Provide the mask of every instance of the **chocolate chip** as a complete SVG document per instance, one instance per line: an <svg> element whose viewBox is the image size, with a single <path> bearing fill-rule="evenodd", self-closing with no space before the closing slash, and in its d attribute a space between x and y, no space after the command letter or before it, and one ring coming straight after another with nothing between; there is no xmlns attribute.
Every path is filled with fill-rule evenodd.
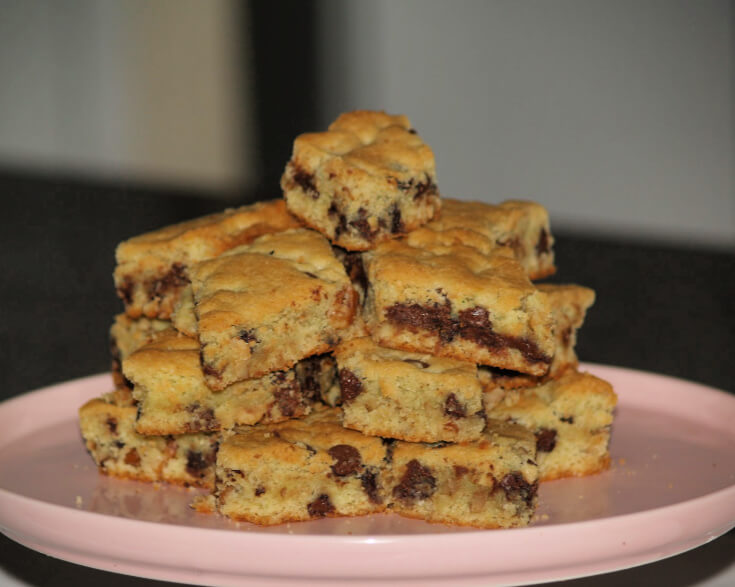
<svg viewBox="0 0 735 587"><path fill-rule="evenodd" d="M125 443L123 441L117 440L114 442L114 446L119 449L121 449L125 447Z"/></svg>
<svg viewBox="0 0 735 587"><path fill-rule="evenodd" d="M238 337L242 340L247 343L252 343L256 344L260 342L260 341L255 334L255 329L241 329Z"/></svg>
<svg viewBox="0 0 735 587"><path fill-rule="evenodd" d="M536 442L536 447L538 452L550 452L554 449L556 445L557 431L553 429L541 428L535 432Z"/></svg>
<svg viewBox="0 0 735 587"><path fill-rule="evenodd" d="M110 432L111 433L115 435L118 433L117 428L118 422L116 421L118 420L113 417L108 417L105 423L107 427Z"/></svg>
<svg viewBox="0 0 735 587"><path fill-rule="evenodd" d="M393 492L393 496L404 501L412 501L420 499L425 499L433 495L436 489L436 481L430 469L423 466L418 460L414 459L407 463L406 470L399 484L394 487Z"/></svg>
<svg viewBox="0 0 735 587"><path fill-rule="evenodd" d="M203 477L205 469L211 465L213 461L212 455L205 457L200 451L189 450L187 453L186 471L193 477Z"/></svg>
<svg viewBox="0 0 735 587"><path fill-rule="evenodd" d="M129 465L137 467L141 465L141 460L140 456L137 451L136 448L132 448L132 449L128 451L124 458L124 462Z"/></svg>
<svg viewBox="0 0 735 587"><path fill-rule="evenodd" d="M126 305L131 305L133 298L133 294L135 285L131 277L127 276L123 278L122 282L116 289L117 295L123 300Z"/></svg>
<svg viewBox="0 0 735 587"><path fill-rule="evenodd" d="M184 265L180 263L174 263L166 274L148 284L148 289L150 297L158 297L162 296L172 289L177 289L191 283L186 273L186 269Z"/></svg>
<svg viewBox="0 0 735 587"><path fill-rule="evenodd" d="M205 376L209 376L217 379L221 379L223 374L222 372L211 365L205 361L202 350L201 348L199 353L202 370Z"/></svg>
<svg viewBox="0 0 735 587"><path fill-rule="evenodd" d="M334 474L340 477L355 474L361 469L362 465L361 454L355 447L345 444L341 444L331 447L327 452L336 462L330 467Z"/></svg>
<svg viewBox="0 0 735 587"><path fill-rule="evenodd" d="M307 506L307 510L310 516L315 517L323 517L335 511L335 509L330 500L328 494L322 494Z"/></svg>
<svg viewBox="0 0 735 587"><path fill-rule="evenodd" d="M338 255L345 269L348 276L353 284L359 287L362 291L366 291L368 286L367 277L365 272L361 254L358 252L343 251L342 249L338 249Z"/></svg>
<svg viewBox="0 0 735 587"><path fill-rule="evenodd" d="M402 221L401 212L397 205L394 203L391 207L390 211L391 221L391 233L395 234L404 232L404 225Z"/></svg>
<svg viewBox="0 0 735 587"><path fill-rule="evenodd" d="M299 383L294 379L286 380L284 375L281 387L274 392L274 397L282 415L288 417L292 417L303 410L305 404Z"/></svg>
<svg viewBox="0 0 735 587"><path fill-rule="evenodd" d="M367 495L370 502L376 504L381 504L383 501L378 491L378 475L376 471L372 469L367 469L359 478L363 489Z"/></svg>
<svg viewBox="0 0 735 587"><path fill-rule="evenodd" d="M327 213L329 217L336 216L337 218L337 225L335 228L335 238L339 238L339 236L347 231L347 222L345 214L341 212L334 202L333 202L328 209Z"/></svg>
<svg viewBox="0 0 735 587"><path fill-rule="evenodd" d="M454 465L453 470L454 468L454 473L456 478L459 479L469 472L469 470L467 467L459 465Z"/></svg>
<svg viewBox="0 0 735 587"><path fill-rule="evenodd" d="M197 402L186 406L186 411L192 415L192 421L186 423L187 432L215 431L219 429L219 423L212 408L202 406Z"/></svg>
<svg viewBox="0 0 735 587"><path fill-rule="evenodd" d="M264 494L266 491L265 487L262 485L258 485L255 489L254 493L256 497L258 497Z"/></svg>
<svg viewBox="0 0 735 587"><path fill-rule="evenodd" d="M320 194L315 185L314 180L314 175L305 171L303 168L293 165L294 172L292 176L295 183L301 187L304 192L315 200L319 198Z"/></svg>
<svg viewBox="0 0 735 587"><path fill-rule="evenodd" d="M388 464L392 463L393 458L393 454L395 450L395 439L385 438L381 438L382 443L386 448L386 453L383 460Z"/></svg>
<svg viewBox="0 0 735 587"><path fill-rule="evenodd" d="M423 361L418 360L414 359L403 359L403 362L405 362L413 365L419 368L424 369L429 367L429 364Z"/></svg>
<svg viewBox="0 0 735 587"><path fill-rule="evenodd" d="M538 255L545 254L550 252L550 240L549 235L545 228L542 228L537 242L535 248Z"/></svg>
<svg viewBox="0 0 735 587"><path fill-rule="evenodd" d="M362 238L368 242L372 242L377 232L372 229L368 220L368 213L362 206L358 210L358 217L355 219L350 221L349 225L356 229Z"/></svg>
<svg viewBox="0 0 735 587"><path fill-rule="evenodd" d="M566 417L560 417L559 420L565 423L572 424L574 423L574 418L573 416L570 416Z"/></svg>
<svg viewBox="0 0 735 587"><path fill-rule="evenodd" d="M538 486L537 481L533 484L528 483L520 472L516 471L506 474L501 480L499 485L504 491L508 500L521 499L526 502L527 505L531 505L536 494Z"/></svg>
<svg viewBox="0 0 735 587"><path fill-rule="evenodd" d="M450 393L447 397L444 408L444 414L449 417L457 419L466 417L466 409L464 404L459 401L454 393Z"/></svg>
<svg viewBox="0 0 735 587"><path fill-rule="evenodd" d="M343 403L350 402L360 395L364 390L362 383L358 377L352 372L346 369L340 369L339 376L341 391L341 395Z"/></svg>

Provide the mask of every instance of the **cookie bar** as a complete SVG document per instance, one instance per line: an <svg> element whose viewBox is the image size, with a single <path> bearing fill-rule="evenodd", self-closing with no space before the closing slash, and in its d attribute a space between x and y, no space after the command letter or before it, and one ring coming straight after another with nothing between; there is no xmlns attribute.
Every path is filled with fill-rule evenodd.
<svg viewBox="0 0 735 587"><path fill-rule="evenodd" d="M369 435L393 438L414 442L464 442L479 439L485 424L482 402L482 392L475 364L425 354L408 352L381 347L374 343L371 338L365 337L343 343L334 351L338 366L343 414L343 425Z"/></svg>
<svg viewBox="0 0 735 587"><path fill-rule="evenodd" d="M122 312L116 316L109 332L109 341L111 357L111 370L115 387L126 387L132 390L132 384L126 380L122 373L122 361L139 348L152 340L158 333L171 327L171 323L165 320L151 319L144 318L132 319Z"/></svg>
<svg viewBox="0 0 735 587"><path fill-rule="evenodd" d="M488 417L518 423L532 431L536 435L537 456L541 480L549 480L564 477L590 475L606 469L610 461L608 448L614 409L617 401L613 388L609 383L588 373L572 370L566 372L559 378L548 381L536 387L504 391L503 399L490 398L486 407Z"/></svg>
<svg viewBox="0 0 735 587"><path fill-rule="evenodd" d="M372 249L377 243L412 230L432 219L440 211L441 204L435 180L436 175L433 151L416 133L406 116L392 116L382 112L357 111L343 114L329 126L326 132L302 134L295 139L292 156L281 179L281 185L289 210L311 227L321 232L335 244L352 251Z"/></svg>
<svg viewBox="0 0 735 587"><path fill-rule="evenodd" d="M578 359L575 349L578 331L584 321L587 311L595 301L595 291L589 288L572 284L548 284L542 283L537 285L538 289L547 295L551 308L554 325L555 352L548 372L541 378L511 371L500 370L487 367L479 367L478 374L483 385L487 390L494 387L511 388L537 386L545 380L559 377L565 370L578 368Z"/></svg>
<svg viewBox="0 0 735 587"><path fill-rule="evenodd" d="M211 434L188 434L177 436L145 436L135 432L136 408L128 390L117 390L98 398L88 401L79 410L80 429L87 449L101 472L112 476L150 482L161 481L181 485L214 488L214 466L219 437Z"/></svg>
<svg viewBox="0 0 735 587"><path fill-rule="evenodd" d="M420 229L407 236L405 240L382 243L375 250L364 253L363 258L368 279L368 291L364 312L372 337L382 346L452 357L460 360L538 375L546 374L554 353L553 324L547 295L539 290L531 283L509 247L497 247L484 254L474 248L456 243L446 244L435 231Z"/></svg>
<svg viewBox="0 0 735 587"><path fill-rule="evenodd" d="M216 464L216 507L219 512L231 518L265 525L335 516L353 516L382 511L385 507L382 473L387 448L381 439L343 428L339 422L338 410L325 408L316 411L303 420L294 420L280 424L251 427L222 441Z"/></svg>
<svg viewBox="0 0 735 587"><path fill-rule="evenodd" d="M385 486L389 496L391 510L403 516L450 524L488 528L503 528L525 526L530 522L537 503L538 468L535 462L535 439L529 431L520 426L490 420L481 440L463 444L422 444L397 441L393 447L391 463L385 475Z"/></svg>
<svg viewBox="0 0 735 587"><path fill-rule="evenodd" d="M305 228L261 236L248 245L241 246L219 257L191 266L190 272L203 368L207 385L214 390L221 390L235 382L262 376L273 371L288 369L301 359L329 351L339 342L340 332L352 323L357 303L357 296L342 265L336 258L327 240L317 232Z"/></svg>
<svg viewBox="0 0 735 587"><path fill-rule="evenodd" d="M259 378L241 381L215 393L207 386L199 358L199 342L171 329L159 334L156 338L123 361L123 373L134 385L133 396L138 403L138 414L135 428L138 433L150 435L178 434L230 430L237 426L250 425L260 422L275 422L308 414L315 399L321 393L315 386L331 384L330 375L334 373L333 361L324 361L322 357L315 357L309 365L300 365L301 380L295 369L273 372Z"/></svg>
<svg viewBox="0 0 735 587"><path fill-rule="evenodd" d="M536 202L509 200L496 205L480 202L443 199L441 215L425 227L443 234L443 238L467 245L484 252L496 246L509 246L531 279L539 279L555 273L553 246L554 241L550 228L548 211Z"/></svg>
<svg viewBox="0 0 735 587"><path fill-rule="evenodd" d="M257 236L299 226L298 221L288 213L283 200L273 200L233 209L166 227L134 237L119 244L116 250L115 286L119 297L124 301L126 313L132 318L143 317L168 319L182 287L188 283L188 268L192 263L217 256L226 250L251 241Z"/></svg>

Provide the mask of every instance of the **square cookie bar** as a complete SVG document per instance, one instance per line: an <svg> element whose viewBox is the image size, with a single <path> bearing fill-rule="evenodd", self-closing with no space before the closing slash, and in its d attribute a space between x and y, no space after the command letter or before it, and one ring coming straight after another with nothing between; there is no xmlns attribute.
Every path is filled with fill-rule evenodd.
<svg viewBox="0 0 735 587"><path fill-rule="evenodd" d="M301 359L329 351L339 342L341 331L352 325L357 303L357 296L343 266L336 258L327 240L317 232L305 228L261 236L248 245L238 247L219 257L191 266L190 274L201 352L201 359L207 385L214 390L221 390L235 382L262 376L273 371L288 369Z"/></svg>
<svg viewBox="0 0 735 587"><path fill-rule="evenodd" d="M343 343L334 351L338 366L343 414L343 425L370 435L400 439L413 442L464 442L479 439L485 426L481 387L477 377L477 369L474 364L427 354L406 352L378 346L368 336Z"/></svg>
<svg viewBox="0 0 735 587"><path fill-rule="evenodd" d="M406 116L392 116L382 112L356 111L343 114L331 124L326 132L302 134L295 139L292 157L286 167L281 183L288 209L309 226L321 232L334 243L349 250L366 250L385 240L412 230L424 224L436 215L441 205L437 187L434 156L432 151L415 132Z"/></svg>
<svg viewBox="0 0 735 587"><path fill-rule="evenodd" d="M382 474L387 448L381 439L343 428L339 422L339 410L325 408L316 411L303 420L293 420L285 423L252 427L230 437L223 442L217 457L215 498L217 510L230 518L266 525L336 516L353 516L382 511L385 507Z"/></svg>
<svg viewBox="0 0 735 587"><path fill-rule="evenodd" d="M79 424L86 448L101 472L112 476L150 482L160 481L180 485L202 487L212 489L214 485L214 464L220 436L211 434L188 434L176 436L145 436L135 432L136 407L128 390L118 390L89 401L79 409Z"/></svg>
<svg viewBox="0 0 735 587"><path fill-rule="evenodd" d="M216 256L238 245L250 242L257 236L299 226L298 221L288 213L283 200L273 200L233 209L162 228L134 237L119 244L116 250L116 267L114 271L114 280L118 296L124 301L126 313L133 318L141 317L168 319L182 289L188 282L188 267L193 263Z"/></svg>
<svg viewBox="0 0 735 587"><path fill-rule="evenodd" d="M109 342L111 358L111 371L116 388L125 387L132 390L132 384L126 380L122 373L122 361L139 348L152 340L159 332L171 328L171 322L167 320L150 319L142 317L137 319L132 319L122 312L116 316L109 332Z"/></svg>
<svg viewBox="0 0 735 587"><path fill-rule="evenodd" d="M320 357L309 359L309 366L301 365L297 376L297 369L273 372L259 378L246 380L231 385L219 392L213 392L206 384L200 363L198 342L171 329L160 334L156 338L123 361L123 373L134 385L133 396L137 402L138 414L135 428L138 433L158 435L230 430L237 426L250 425L260 422L275 422L308 414L315 399L321 392L313 386L332 384L329 378L334 376L333 360Z"/></svg>
<svg viewBox="0 0 735 587"><path fill-rule="evenodd" d="M550 229L548 212L543 206L535 202L510 200L496 205L480 202L449 199L442 199L442 214L425 227L443 233L444 237L469 246L473 246L484 252L495 246L509 246L531 279L539 279L555 273L553 246L554 241Z"/></svg>
<svg viewBox="0 0 735 587"><path fill-rule="evenodd" d="M555 352L548 372L541 378L511 371L494 369L490 367L479 367L478 374L486 391L496 387L506 388L527 387L537 386L545 380L558 377L568 369L577 369L578 359L575 349L578 331L583 324L587 311L595 301L595 291L589 288L572 284L550 284L542 283L537 285L538 289L547 295L551 308L554 326Z"/></svg>
<svg viewBox="0 0 735 587"><path fill-rule="evenodd" d="M553 322L547 296L532 284L508 247L497 247L484 254L474 248L456 243L446 244L435 231L419 229L402 240L383 243L374 250L362 254L368 280L368 292L364 311L368 327L374 340L383 346L450 357L469 362L538 375L546 373L554 355Z"/></svg>
<svg viewBox="0 0 735 587"><path fill-rule="evenodd" d="M590 475L606 469L610 463L609 448L610 432L617 400L612 386L605 381L588 373L571 370L566 372L559 378L548 381L536 387L507 390L501 399L489 396L486 408L488 417L521 424L536 435L537 457L542 481L565 477Z"/></svg>
<svg viewBox="0 0 735 587"><path fill-rule="evenodd" d="M520 426L490 420L481 440L462 444L431 444L396 442L392 449L392 460L385 476L385 484L389 497L391 510L403 516L450 524L488 528L505 528L528 525L533 515L537 504L538 468L535 462L535 439L529 431Z"/></svg>

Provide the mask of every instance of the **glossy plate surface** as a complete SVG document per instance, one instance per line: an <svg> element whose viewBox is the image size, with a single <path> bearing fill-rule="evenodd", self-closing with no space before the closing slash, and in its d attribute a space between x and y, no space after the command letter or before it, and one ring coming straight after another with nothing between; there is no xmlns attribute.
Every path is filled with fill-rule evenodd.
<svg viewBox="0 0 735 587"><path fill-rule="evenodd" d="M583 368L613 383L620 400L613 431L611 470L593 477L542 483L537 519L529 528L486 531L447 527L386 515L297 523L266 529L194 512L187 506L197 491L113 479L99 475L79 436L75 412L84 401L111 389L110 375L98 375L39 390L0 404L0 531L28 547L68 561L127 574L186 583L221 585L287 585L316 583L451 585L527 584L607 572L658 560L707 543L735 525L735 396L694 383L627 369L587 364Z"/></svg>

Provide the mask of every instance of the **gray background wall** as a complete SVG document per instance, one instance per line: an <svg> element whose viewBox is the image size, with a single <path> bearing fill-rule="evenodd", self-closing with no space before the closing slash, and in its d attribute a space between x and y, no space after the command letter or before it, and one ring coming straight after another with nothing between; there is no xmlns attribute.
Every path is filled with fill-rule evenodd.
<svg viewBox="0 0 735 587"><path fill-rule="evenodd" d="M479 0L376 0L369 2L333 0L324 5L322 54L325 67L325 111L331 114L355 107L378 108L407 114L436 152L439 183L444 193L458 198L497 200L515 196L537 199L549 207L554 225L591 231L620 232L634 236L735 247L735 164L733 3L728 1L646 0L503 0L490 2Z"/></svg>
<svg viewBox="0 0 735 587"><path fill-rule="evenodd" d="M317 3L322 127L344 109L371 108L406 113L436 152L440 187L447 196L495 201L515 197L538 199L550 209L553 227L735 249L734 2L726 0L370 0L324 0ZM67 2L0 0L0 81L0 165L171 182L217 189L250 183L256 171L249 127L253 129L249 63L235 55L248 32L235 17L236 1L71 0ZM302 89L296 88L279 98L284 118ZM279 29L271 31L274 47L279 43ZM302 56L293 55L294 69Z"/></svg>

